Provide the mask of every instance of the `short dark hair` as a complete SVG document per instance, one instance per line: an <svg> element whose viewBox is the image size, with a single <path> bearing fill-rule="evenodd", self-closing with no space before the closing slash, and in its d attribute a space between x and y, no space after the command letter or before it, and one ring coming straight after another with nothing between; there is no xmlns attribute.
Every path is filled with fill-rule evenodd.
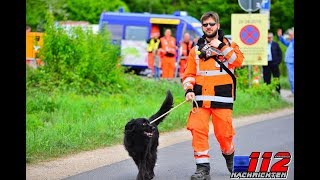
<svg viewBox="0 0 320 180"><path fill-rule="evenodd" d="M217 22L215 23L219 23L219 16L216 12L211 11L204 13L201 17L200 21L201 21L202 24L204 20L206 20L211 17L212 18Z"/></svg>

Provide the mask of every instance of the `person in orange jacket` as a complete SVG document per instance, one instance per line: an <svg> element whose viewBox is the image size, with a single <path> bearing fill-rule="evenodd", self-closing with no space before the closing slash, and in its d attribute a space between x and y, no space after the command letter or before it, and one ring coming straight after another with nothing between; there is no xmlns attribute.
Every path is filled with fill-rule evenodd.
<svg viewBox="0 0 320 180"><path fill-rule="evenodd" d="M153 76L155 72L154 67L154 51L158 49L160 41L159 37L160 35L160 33L158 32L153 32L152 34L151 32L151 37L146 41L148 46L147 45L148 57L148 68L151 70L152 74Z"/></svg>
<svg viewBox="0 0 320 180"><path fill-rule="evenodd" d="M181 54L181 56L179 62L179 76L181 80L183 77L184 72L186 65L187 58L191 49L195 44L191 39L190 41L190 34L186 32L184 35L183 39L184 40L180 42Z"/></svg>
<svg viewBox="0 0 320 180"><path fill-rule="evenodd" d="M174 78L175 74L175 67L177 51L178 47L177 49L176 39L175 38L171 36L171 31L170 29L166 29L165 31L165 35L164 36L160 38L160 42L159 46L160 50L161 65L162 73L162 78Z"/></svg>
<svg viewBox="0 0 320 180"><path fill-rule="evenodd" d="M226 161L227 168L230 173L233 171L233 159L235 151L233 140L235 132L232 122L233 103L235 99L235 90L236 80L234 74L234 70L242 65L244 57L237 44L225 38L222 30L220 30L219 15L215 12L210 11L203 14L200 20L202 24L202 29L204 34L198 41L196 46L192 48L187 60L187 65L185 70L182 84L185 91L185 97L187 101L194 100L193 107L196 107L196 102L199 108L196 111L192 110L189 114L187 124L187 129L192 133L192 145L194 152L194 157L196 165L196 171L191 177L192 180L205 179L210 179L209 145L208 141L209 125L210 116L211 116L214 129L214 134L219 144L222 154Z"/></svg>

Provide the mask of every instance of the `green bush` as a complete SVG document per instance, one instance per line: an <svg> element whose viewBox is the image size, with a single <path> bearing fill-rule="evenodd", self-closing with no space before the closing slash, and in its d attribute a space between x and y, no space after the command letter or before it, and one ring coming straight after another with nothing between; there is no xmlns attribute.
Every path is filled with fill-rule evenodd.
<svg viewBox="0 0 320 180"><path fill-rule="evenodd" d="M68 30L56 25L53 20L52 16L48 13L47 18L47 23L45 27L44 44L40 52L40 55L45 65L34 70L34 69L27 68L27 86L36 87L40 87L45 90L49 91L53 91L57 89L70 90L87 94L97 93L105 91L115 91L120 92L126 87L122 77L124 69L119 64L120 60L119 55L119 48L111 44L110 35L107 30L103 30L97 34L95 34L90 30L85 30L79 27L72 28Z"/></svg>
<svg viewBox="0 0 320 180"><path fill-rule="evenodd" d="M235 75L237 78L237 85L236 83L237 89L245 89L249 87L248 74L249 74L248 70L248 66L244 66L235 70Z"/></svg>

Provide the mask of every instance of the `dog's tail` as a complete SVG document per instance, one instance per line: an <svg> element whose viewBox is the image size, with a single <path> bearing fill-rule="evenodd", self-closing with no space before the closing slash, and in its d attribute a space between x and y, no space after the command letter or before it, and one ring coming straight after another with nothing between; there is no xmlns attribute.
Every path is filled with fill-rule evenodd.
<svg viewBox="0 0 320 180"><path fill-rule="evenodd" d="M173 98L172 94L170 90L168 90L166 96L166 97L161 106L159 110L153 115L149 118L149 120L150 122L156 119L167 112L172 108L173 108ZM161 123L164 119L169 113L163 116L159 119L154 122L154 123L156 126Z"/></svg>

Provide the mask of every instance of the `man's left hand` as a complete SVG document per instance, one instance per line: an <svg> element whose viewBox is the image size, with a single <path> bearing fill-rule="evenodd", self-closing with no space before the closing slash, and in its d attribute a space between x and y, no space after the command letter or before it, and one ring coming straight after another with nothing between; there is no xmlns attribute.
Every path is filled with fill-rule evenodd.
<svg viewBox="0 0 320 180"><path fill-rule="evenodd" d="M219 44L220 46L221 41L216 38L214 39L209 43L210 45L211 46L215 48L218 48Z"/></svg>

